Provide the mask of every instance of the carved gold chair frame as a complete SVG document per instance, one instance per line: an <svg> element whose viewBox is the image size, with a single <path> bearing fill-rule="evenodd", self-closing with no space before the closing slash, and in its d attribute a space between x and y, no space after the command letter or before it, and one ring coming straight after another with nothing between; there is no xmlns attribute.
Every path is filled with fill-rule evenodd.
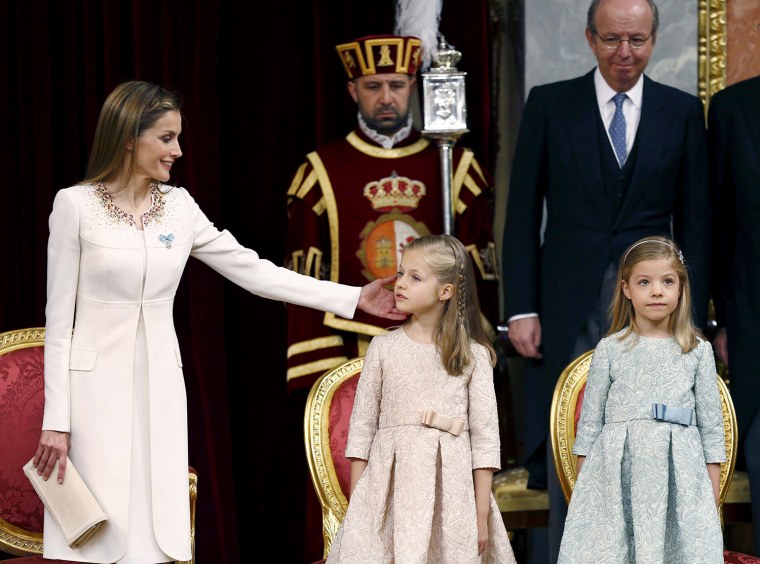
<svg viewBox="0 0 760 564"><path fill-rule="evenodd" d="M335 467L330 442L329 428L331 404L335 393L351 378L360 374L363 366L364 357L357 357L346 362L325 374L316 381L309 393L305 409L304 430L306 453L311 476L322 507L323 525L324 557L326 558L348 507L348 500L341 487Z"/></svg>

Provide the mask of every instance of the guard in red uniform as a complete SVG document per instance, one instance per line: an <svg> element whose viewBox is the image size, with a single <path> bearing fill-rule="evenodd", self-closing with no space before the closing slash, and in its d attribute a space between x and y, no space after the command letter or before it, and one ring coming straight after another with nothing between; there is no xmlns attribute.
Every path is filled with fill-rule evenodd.
<svg viewBox="0 0 760 564"><path fill-rule="evenodd" d="M434 142L424 138L413 127L409 101L416 85L415 77L421 54L421 41L415 37L373 36L336 46L348 76L348 90L358 106L358 127L352 133L307 155L306 162L298 169L288 192L289 228L286 265L294 270L319 278L359 285L397 272L401 253L407 241L422 235L443 232L443 202L439 152ZM288 304L288 389L309 388L322 373L355 356L364 354L368 341L393 323L360 314L350 320ZM470 150L455 146L453 153L453 181L454 233L470 251L478 278L480 304L489 329L494 330L498 317L498 283L491 209L491 181Z"/></svg>

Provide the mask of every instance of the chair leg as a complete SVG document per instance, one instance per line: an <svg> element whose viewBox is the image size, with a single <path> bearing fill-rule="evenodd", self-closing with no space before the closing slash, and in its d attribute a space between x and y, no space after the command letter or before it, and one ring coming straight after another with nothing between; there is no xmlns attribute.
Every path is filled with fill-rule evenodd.
<svg viewBox="0 0 760 564"><path fill-rule="evenodd" d="M191 560L187 561L179 561L175 564L195 564L195 543L196 527L195 529L196 515L197 487L197 473L194 468L190 467L188 476L189 482L190 523L191 549Z"/></svg>

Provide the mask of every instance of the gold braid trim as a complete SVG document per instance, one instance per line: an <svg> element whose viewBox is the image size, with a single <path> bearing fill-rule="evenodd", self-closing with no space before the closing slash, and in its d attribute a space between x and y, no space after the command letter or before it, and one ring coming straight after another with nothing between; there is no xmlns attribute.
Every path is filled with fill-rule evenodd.
<svg viewBox="0 0 760 564"><path fill-rule="evenodd" d="M325 325L336 329L373 336L377 336L386 332L385 328L365 323L358 322L342 318L332 313L326 313L324 317L324 323Z"/></svg>
<svg viewBox="0 0 760 564"><path fill-rule="evenodd" d="M365 154L376 158L391 159L403 158L420 152L428 147L430 143L427 139L422 138L410 145L402 147L388 149L368 143L359 137L355 132L351 132L346 138L346 141L357 150Z"/></svg>
<svg viewBox="0 0 760 564"><path fill-rule="evenodd" d="M305 364L288 369L286 378L288 382L294 379L315 373L321 373L331 369L339 365L348 360L348 357L333 357Z"/></svg>
<svg viewBox="0 0 760 564"><path fill-rule="evenodd" d="M296 196L301 199L305 198L306 196L316 183L317 177L314 170L312 170L301 185L299 187L296 193Z"/></svg>
<svg viewBox="0 0 760 564"><path fill-rule="evenodd" d="M308 160L310 161L314 169L313 171L322 189L324 204L327 212L331 245L331 257L330 280L334 282L338 282L339 247L339 233L338 229L339 221L337 204L329 176L323 163L317 152L312 152L307 155Z"/></svg>
<svg viewBox="0 0 760 564"><path fill-rule="evenodd" d="M301 164L297 171L287 192L287 196L293 196L297 194L298 190L301 185L307 164L305 163Z"/></svg>
<svg viewBox="0 0 760 564"><path fill-rule="evenodd" d="M287 353L287 358L290 358L295 355L331 347L343 346L344 342L341 336L335 335L337 336L328 336L295 343L288 348Z"/></svg>
<svg viewBox="0 0 760 564"><path fill-rule="evenodd" d="M459 201L461 188L464 183L466 176L467 176L470 165L474 158L474 153L468 149L464 149L463 153L453 177L452 194L452 201L456 202L457 209L461 203Z"/></svg>
<svg viewBox="0 0 760 564"><path fill-rule="evenodd" d="M321 266L323 254L322 251L314 247L310 247L307 255L305 269L305 274L313 277L319 280L320 276Z"/></svg>
<svg viewBox="0 0 760 564"><path fill-rule="evenodd" d="M487 184L487 183L486 179L478 162L473 156L471 163L471 167L477 174L480 178L483 184Z"/></svg>
<svg viewBox="0 0 760 564"><path fill-rule="evenodd" d="M471 256L483 280L498 280L498 271L491 273L486 272L484 263L477 247L474 243L465 247ZM492 241L488 243L487 251L491 258L492 264L496 266L496 250L495 245Z"/></svg>

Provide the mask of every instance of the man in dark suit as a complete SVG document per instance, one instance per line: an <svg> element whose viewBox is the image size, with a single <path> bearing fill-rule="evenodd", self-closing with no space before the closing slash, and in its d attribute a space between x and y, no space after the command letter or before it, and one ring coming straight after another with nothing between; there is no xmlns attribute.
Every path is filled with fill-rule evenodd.
<svg viewBox="0 0 760 564"><path fill-rule="evenodd" d="M737 415L740 441L738 468L747 467L752 502L754 554L760 554L760 353L760 233L760 108L760 76L730 86L714 95L709 107L708 129L713 197L715 248L716 263L713 296L719 330L714 340L716 354L729 369L729 384Z"/></svg>
<svg viewBox="0 0 760 564"><path fill-rule="evenodd" d="M549 410L554 386L561 371L574 357L594 347L609 327L608 306L614 287L618 261L625 248L645 235L673 236L683 250L690 270L697 323L704 328L708 298L709 204L706 137L703 106L697 97L653 81L643 74L655 45L659 14L652 0L594 0L589 9L585 34L598 66L582 77L532 88L523 113L512 169L503 244L503 284L509 339L526 361L524 463L530 472L529 488L549 487L551 509L548 541L528 548L533 557L546 545L550 553L533 561L556 562L566 509L548 449Z"/></svg>

